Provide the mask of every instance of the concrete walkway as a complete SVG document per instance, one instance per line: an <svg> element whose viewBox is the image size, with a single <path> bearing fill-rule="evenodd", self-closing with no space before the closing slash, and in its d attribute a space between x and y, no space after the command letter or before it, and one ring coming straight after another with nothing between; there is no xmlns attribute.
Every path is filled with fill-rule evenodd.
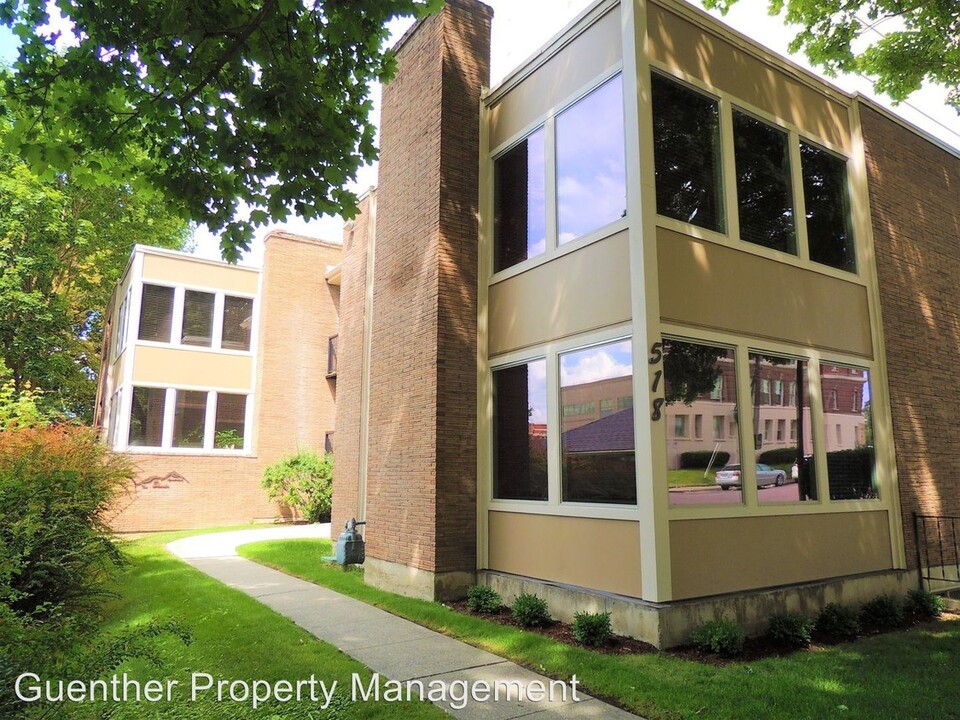
<svg viewBox="0 0 960 720"><path fill-rule="evenodd" d="M538 680L549 688L549 680L502 658L430 630L359 601L239 557L235 554L237 546L262 540L330 537L330 524L275 527L201 535L172 542L167 547L175 555L224 584L241 590L294 622L315 636L337 647L386 679L400 681L421 680L428 689L430 681L465 681L476 690L475 683L520 682L525 689ZM556 691L554 698L536 702L528 698L518 698L515 684L513 691L496 701L467 701L465 707L456 709L450 701L436 703L456 718L502 720L522 717L537 720L552 718L580 718L620 720L635 716L578 692L579 701L574 701L568 685L565 702Z"/></svg>

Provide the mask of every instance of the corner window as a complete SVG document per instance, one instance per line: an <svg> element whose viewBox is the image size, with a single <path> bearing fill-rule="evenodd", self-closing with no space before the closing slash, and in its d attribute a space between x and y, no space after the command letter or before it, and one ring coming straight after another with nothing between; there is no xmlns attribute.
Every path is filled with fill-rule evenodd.
<svg viewBox="0 0 960 720"><path fill-rule="evenodd" d="M547 412L546 361L542 359L524 364L495 370L493 374L494 392L494 431L493 496L499 499L546 500L548 495L547 454Z"/></svg>
<svg viewBox="0 0 960 720"><path fill-rule="evenodd" d="M166 390L161 388L133 387L128 442L129 446L154 447L162 446Z"/></svg>
<svg viewBox="0 0 960 720"><path fill-rule="evenodd" d="M144 284L142 288L142 298L138 338L142 340L169 343L171 339L172 322L174 298L174 288L149 284Z"/></svg>
<svg viewBox="0 0 960 720"><path fill-rule="evenodd" d="M806 222L810 259L815 262L851 272L856 272L856 260L850 221L850 212L847 191L846 161L809 143L801 141L800 146Z"/></svg>
<svg viewBox="0 0 960 720"><path fill-rule="evenodd" d="M253 319L253 302L251 298L228 296L224 298L222 337L221 347L225 349L240 350L246 351L250 350L251 334Z"/></svg>
<svg viewBox="0 0 960 720"><path fill-rule="evenodd" d="M734 149L737 183L740 235L742 240L778 251L796 255L797 250L789 152L788 133L741 111L733 110Z"/></svg>
<svg viewBox="0 0 960 720"><path fill-rule="evenodd" d="M561 446L562 460L561 483L563 502L637 504L634 450L634 422L632 405L603 417L598 409L603 401L632 396L632 345L629 339L561 354L559 358L560 372L560 402L563 407L595 408L592 413L581 412L564 416L561 420Z"/></svg>
<svg viewBox="0 0 960 720"><path fill-rule="evenodd" d="M207 347L212 345L214 318L215 295L211 293L191 290L186 290L184 294L184 305L182 326L180 343L184 345Z"/></svg>
<svg viewBox="0 0 960 720"><path fill-rule="evenodd" d="M652 77L652 92L657 212L661 215L719 232L725 231L721 171L720 115L717 101L680 83L654 73Z"/></svg>
<svg viewBox="0 0 960 720"><path fill-rule="evenodd" d="M245 424L247 395L218 393L216 399L216 407L214 449L243 450L245 441Z"/></svg>
<svg viewBox="0 0 960 720"><path fill-rule="evenodd" d="M573 240L626 216L626 173L621 75L617 75L559 114L556 120L556 140L558 245Z"/></svg>
<svg viewBox="0 0 960 720"><path fill-rule="evenodd" d="M494 232L494 273L545 252L546 247L545 154L545 132L541 127L494 161L494 193L495 197Z"/></svg>
<svg viewBox="0 0 960 720"><path fill-rule="evenodd" d="M737 428L737 391L734 349L665 338L663 342L663 390L666 404L664 418L673 431L667 438L667 455L669 502L671 506L680 506L742 502L741 469L739 463L739 432ZM700 417L701 413L713 417L713 431L711 439L703 438L699 432L689 438L688 416ZM729 422L730 433L724 432Z"/></svg>
<svg viewBox="0 0 960 720"><path fill-rule="evenodd" d="M118 313L117 324L115 329L114 358L119 357L126 347L129 316L130 293L129 289L122 300Z"/></svg>
<svg viewBox="0 0 960 720"><path fill-rule="evenodd" d="M822 392L847 398L855 395L859 398L858 407L849 411L845 409L851 405L845 401L838 407L834 406L824 411L825 436L828 445L826 456L830 500L872 499L878 497L875 475L875 452L870 400L871 396L870 373L867 369L822 364L820 368Z"/></svg>

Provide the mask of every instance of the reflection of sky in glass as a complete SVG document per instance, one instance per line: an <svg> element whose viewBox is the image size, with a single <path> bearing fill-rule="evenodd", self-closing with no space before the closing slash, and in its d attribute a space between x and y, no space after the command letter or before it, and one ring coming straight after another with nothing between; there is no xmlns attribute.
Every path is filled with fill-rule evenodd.
<svg viewBox="0 0 960 720"><path fill-rule="evenodd" d="M618 342L560 355L561 387L583 384L605 379L628 376L632 375L632 352L630 339Z"/></svg>
<svg viewBox="0 0 960 720"><path fill-rule="evenodd" d="M527 257L533 257L544 252L546 248L546 239L545 218L546 214L545 191L545 135L543 127L528 137L527 144L528 181L527 224Z"/></svg>
<svg viewBox="0 0 960 720"><path fill-rule="evenodd" d="M531 413L529 423L547 423L547 416L546 399L547 395L546 386L546 359L542 359L528 363L528 403Z"/></svg>
<svg viewBox="0 0 960 720"><path fill-rule="evenodd" d="M559 243L562 243L585 234L624 216L626 206L625 153L621 77L618 75L557 116L557 186Z"/></svg>

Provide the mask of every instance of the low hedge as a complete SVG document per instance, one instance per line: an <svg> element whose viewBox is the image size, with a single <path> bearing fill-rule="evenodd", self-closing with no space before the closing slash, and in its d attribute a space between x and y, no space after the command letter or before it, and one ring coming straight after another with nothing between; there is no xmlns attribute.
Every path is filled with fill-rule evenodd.
<svg viewBox="0 0 960 720"><path fill-rule="evenodd" d="M712 451L687 451L680 454L680 469L706 469L710 463L710 459L714 456ZM719 451L714 458L712 468L722 468L727 464L730 458L730 453L725 451Z"/></svg>

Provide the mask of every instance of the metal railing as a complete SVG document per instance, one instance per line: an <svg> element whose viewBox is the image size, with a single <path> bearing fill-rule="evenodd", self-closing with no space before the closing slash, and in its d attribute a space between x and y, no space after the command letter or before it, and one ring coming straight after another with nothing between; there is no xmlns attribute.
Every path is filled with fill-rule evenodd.
<svg viewBox="0 0 960 720"><path fill-rule="evenodd" d="M913 513L916 549L921 588L926 584L926 590L946 590L960 586L960 516L940 515L928 515Z"/></svg>

